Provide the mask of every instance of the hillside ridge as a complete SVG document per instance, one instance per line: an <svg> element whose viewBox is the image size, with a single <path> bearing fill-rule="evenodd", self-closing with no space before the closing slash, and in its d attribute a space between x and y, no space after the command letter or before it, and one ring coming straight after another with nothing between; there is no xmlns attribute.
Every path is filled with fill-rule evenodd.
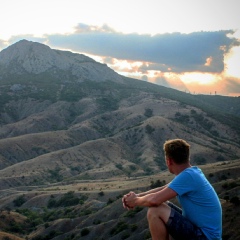
<svg viewBox="0 0 240 240"><path fill-rule="evenodd" d="M0 132L0 165L2 177L0 179L4 187L15 185L51 184L59 180L76 179L99 179L111 177L115 174L121 176L132 176L149 175L165 168L162 145L168 138L185 138L191 143L193 150L192 160L196 163L205 163L233 159L237 159L240 155L239 149L240 143L240 128L237 107L234 114L222 112L213 104L208 103L218 95L204 102L204 96L196 96L161 86L121 76L106 66L95 61L81 54L76 54L66 51L54 50L43 44L22 40L0 52L0 105L1 109ZM226 107L231 105L236 106L238 98L228 99ZM72 70L74 65L80 75L74 75Z"/></svg>
<svg viewBox="0 0 240 240"><path fill-rule="evenodd" d="M107 66L81 54L52 49L43 44L22 40L3 50L0 55L0 218L5 220L0 222L0 238L41 240L46 239L62 240L95 239L150 239L146 218L146 209L140 208L127 212L122 208L121 196L130 190L142 191L171 180L173 176L166 171L165 157L162 146L167 139L182 138L191 144L191 165L200 165L207 177L214 187L221 200L224 211L224 240L232 240L239 236L239 228L236 223L240 215L232 216L231 212L239 213L239 187L240 131L240 98L217 96L194 95L151 83L125 77L118 74Z"/></svg>

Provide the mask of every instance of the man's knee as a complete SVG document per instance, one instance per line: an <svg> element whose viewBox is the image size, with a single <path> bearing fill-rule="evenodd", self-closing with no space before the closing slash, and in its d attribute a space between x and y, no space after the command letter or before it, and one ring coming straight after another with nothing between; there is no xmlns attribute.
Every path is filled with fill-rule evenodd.
<svg viewBox="0 0 240 240"><path fill-rule="evenodd" d="M148 221L149 221L155 218L159 218L165 222L166 224L168 220L171 212L171 208L165 203L163 203L157 207L152 207L148 208L147 217Z"/></svg>
<svg viewBox="0 0 240 240"><path fill-rule="evenodd" d="M157 217L156 214L156 207L149 207L147 213L147 217L148 221L152 219L153 217Z"/></svg>

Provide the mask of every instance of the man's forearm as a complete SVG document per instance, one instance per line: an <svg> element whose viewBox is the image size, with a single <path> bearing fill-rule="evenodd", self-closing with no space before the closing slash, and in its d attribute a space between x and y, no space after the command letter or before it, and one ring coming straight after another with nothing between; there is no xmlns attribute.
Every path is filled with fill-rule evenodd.
<svg viewBox="0 0 240 240"><path fill-rule="evenodd" d="M156 191L151 193L149 192L153 190L148 191L148 193L149 194L143 193L147 195L141 196L140 195L133 193L135 192L130 193L130 195L126 196L125 201L127 207L132 208L136 207L137 206L150 207L154 207L158 206L164 202L165 202L177 196L177 193L173 190L167 187L163 187L162 190L156 189L155 188Z"/></svg>
<svg viewBox="0 0 240 240"><path fill-rule="evenodd" d="M166 185L164 185L164 186L152 189L148 191L140 193L137 194L138 197L142 197L145 196L149 194L158 192L162 190L166 187L168 186Z"/></svg>
<svg viewBox="0 0 240 240"><path fill-rule="evenodd" d="M151 207L156 206L161 204L161 202L158 202L157 203L156 198L154 193L150 193L146 195L141 197L139 196L137 197L135 202L136 206L149 207Z"/></svg>

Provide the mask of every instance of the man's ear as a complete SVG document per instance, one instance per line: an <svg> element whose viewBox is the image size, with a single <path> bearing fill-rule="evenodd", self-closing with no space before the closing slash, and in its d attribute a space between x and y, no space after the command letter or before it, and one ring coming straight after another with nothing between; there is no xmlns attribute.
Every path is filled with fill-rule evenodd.
<svg viewBox="0 0 240 240"><path fill-rule="evenodd" d="M171 165L174 163L172 159L170 158L168 158L168 162L170 166Z"/></svg>

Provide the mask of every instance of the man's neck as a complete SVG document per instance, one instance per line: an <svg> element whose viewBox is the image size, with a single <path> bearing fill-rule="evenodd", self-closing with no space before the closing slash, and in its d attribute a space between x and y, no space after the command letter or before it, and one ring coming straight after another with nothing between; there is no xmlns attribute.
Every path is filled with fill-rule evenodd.
<svg viewBox="0 0 240 240"><path fill-rule="evenodd" d="M174 167L174 174L177 175L186 169L191 167L191 164L190 163L186 163L186 164L177 165L177 163Z"/></svg>

